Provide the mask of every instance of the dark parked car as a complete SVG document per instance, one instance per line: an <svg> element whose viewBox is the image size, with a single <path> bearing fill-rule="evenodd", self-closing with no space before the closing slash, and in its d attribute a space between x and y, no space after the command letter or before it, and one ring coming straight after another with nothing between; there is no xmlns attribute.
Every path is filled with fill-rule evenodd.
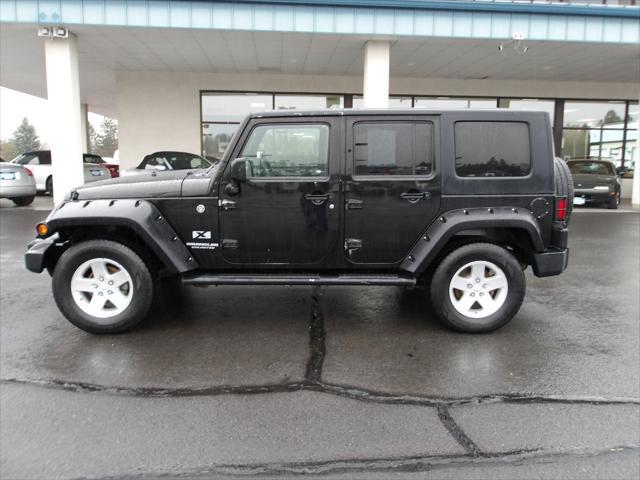
<svg viewBox="0 0 640 480"><path fill-rule="evenodd" d="M26 253L26 268L38 273L46 268L53 276L53 295L62 313L76 326L94 333L120 332L133 328L147 315L159 275L173 275L188 285L425 285L435 313L449 327L466 332L487 332L507 324L525 299L525 269L528 264L539 277L561 274L568 262L567 241L572 189L570 173L564 161L554 159L550 119L546 113L505 111L378 111L332 110L315 112L273 112L248 116L219 163L207 170L169 172L161 176L126 177L76 189L37 227L39 234Z"/></svg>
<svg viewBox="0 0 640 480"><path fill-rule="evenodd" d="M597 203L606 204L608 209L617 209L620 204L620 195L621 187L614 164L610 161L585 159L586 160L571 160L567 162L572 175L575 188L574 205L583 205Z"/></svg>
<svg viewBox="0 0 640 480"><path fill-rule="evenodd" d="M138 174L149 173L149 171L162 171L183 170L208 168L212 166L212 162L198 155L186 152L160 151L145 156L141 163L134 169L123 170L122 175L126 176Z"/></svg>

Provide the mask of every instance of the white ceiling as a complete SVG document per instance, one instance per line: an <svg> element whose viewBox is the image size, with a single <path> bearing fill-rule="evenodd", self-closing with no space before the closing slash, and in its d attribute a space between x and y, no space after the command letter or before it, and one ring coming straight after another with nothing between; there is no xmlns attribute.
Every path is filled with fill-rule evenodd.
<svg viewBox="0 0 640 480"><path fill-rule="evenodd" d="M182 29L91 27L72 28L79 38L81 86L83 101L89 103L94 111L108 114L114 105L115 70L134 70L251 73L262 72L309 75L363 75L363 46L367 38L349 35L294 34ZM630 45L548 42L524 42L530 48L526 54L518 54L509 43L501 53L496 40L393 37L391 52L391 75L397 77L470 78L636 82L640 81L640 46ZM36 36L36 26L3 24L0 30L0 85L46 97L43 41Z"/></svg>

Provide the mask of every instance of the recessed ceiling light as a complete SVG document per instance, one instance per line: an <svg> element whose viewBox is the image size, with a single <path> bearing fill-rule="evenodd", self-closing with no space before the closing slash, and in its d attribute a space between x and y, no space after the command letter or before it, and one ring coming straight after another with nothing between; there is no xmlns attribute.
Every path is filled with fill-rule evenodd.
<svg viewBox="0 0 640 480"><path fill-rule="evenodd" d="M411 67L416 65L415 62L411 62L407 63L407 65Z"/></svg>
<svg viewBox="0 0 640 480"><path fill-rule="evenodd" d="M547 71L552 69L554 67L550 66L542 66L541 69Z"/></svg>

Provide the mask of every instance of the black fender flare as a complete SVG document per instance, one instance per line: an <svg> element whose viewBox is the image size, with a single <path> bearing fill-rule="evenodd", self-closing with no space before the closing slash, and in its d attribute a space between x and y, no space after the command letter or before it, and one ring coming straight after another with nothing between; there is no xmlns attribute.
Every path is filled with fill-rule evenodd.
<svg viewBox="0 0 640 480"><path fill-rule="evenodd" d="M456 233L466 230L488 228L518 228L526 231L535 251L540 252L545 250L540 228L534 216L528 209L520 207L496 207L494 208L479 208L452 210L441 214L423 233L421 237L414 245L408 255L401 263L400 267L403 271L415 274L424 272L433 260L447 243Z"/></svg>
<svg viewBox="0 0 640 480"><path fill-rule="evenodd" d="M51 213L46 222L51 234L67 227L112 226L127 227L134 231L157 256L164 265L174 273L184 273L198 268L198 264L170 224L154 204L147 200L123 199L116 200L102 200L68 201L62 204Z"/></svg>

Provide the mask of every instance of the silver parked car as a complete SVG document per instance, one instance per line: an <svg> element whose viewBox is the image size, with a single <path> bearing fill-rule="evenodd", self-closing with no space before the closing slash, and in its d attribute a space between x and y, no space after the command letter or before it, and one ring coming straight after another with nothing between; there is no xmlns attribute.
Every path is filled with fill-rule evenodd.
<svg viewBox="0 0 640 480"><path fill-rule="evenodd" d="M25 206L32 203L36 194L36 184L33 174L30 170L23 166L4 162L0 162L0 198L7 198L11 200L18 206Z"/></svg>
<svg viewBox="0 0 640 480"><path fill-rule="evenodd" d="M10 163L26 166L32 171L35 178L37 190L40 192L45 192L52 193L53 187L51 156L51 151L47 150L27 152L13 159ZM112 175L110 170L102 164L88 163L87 161L88 154L83 154L84 179L85 183L102 180L111 179Z"/></svg>

